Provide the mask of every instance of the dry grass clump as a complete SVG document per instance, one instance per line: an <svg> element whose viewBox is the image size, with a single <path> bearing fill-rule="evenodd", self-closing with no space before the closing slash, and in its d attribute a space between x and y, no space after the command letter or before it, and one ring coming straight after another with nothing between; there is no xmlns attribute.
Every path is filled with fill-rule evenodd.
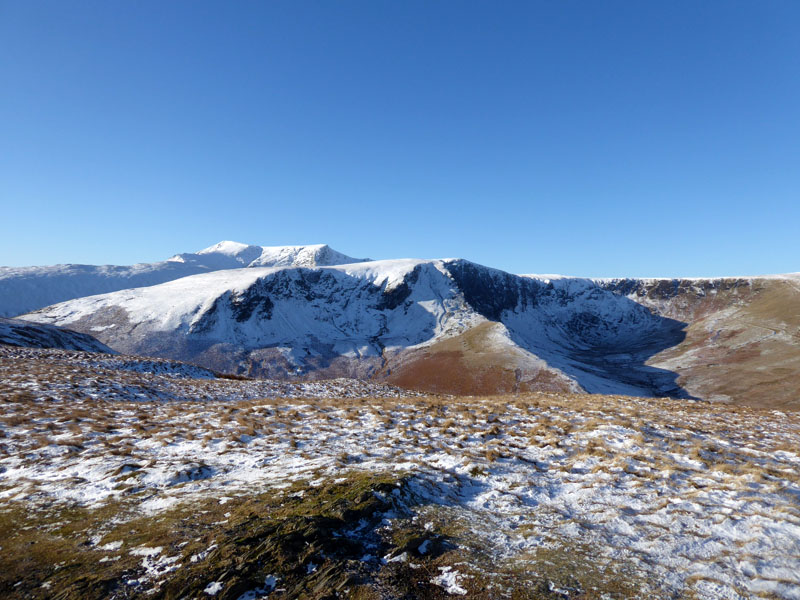
<svg viewBox="0 0 800 600"><path fill-rule="evenodd" d="M0 417L6 427L18 427L29 424L32 420L32 415L25 413L14 413Z"/></svg>
<svg viewBox="0 0 800 600"><path fill-rule="evenodd" d="M607 458L613 455L613 453L606 445L605 441L599 437L590 437L580 451L581 457L590 457Z"/></svg>

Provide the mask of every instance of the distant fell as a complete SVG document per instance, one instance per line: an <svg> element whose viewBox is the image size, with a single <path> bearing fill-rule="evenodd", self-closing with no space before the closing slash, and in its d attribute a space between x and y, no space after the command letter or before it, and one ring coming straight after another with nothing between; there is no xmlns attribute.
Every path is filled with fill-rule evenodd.
<svg viewBox="0 0 800 600"><path fill-rule="evenodd" d="M198 252L178 254L164 261L152 263L139 263L131 266L64 264L50 266L0 267L0 316L12 317L66 300L127 289L155 285L192 275L220 270L253 267L318 266L362 262L366 260L349 257L325 245L283 246L255 246L226 240Z"/></svg>

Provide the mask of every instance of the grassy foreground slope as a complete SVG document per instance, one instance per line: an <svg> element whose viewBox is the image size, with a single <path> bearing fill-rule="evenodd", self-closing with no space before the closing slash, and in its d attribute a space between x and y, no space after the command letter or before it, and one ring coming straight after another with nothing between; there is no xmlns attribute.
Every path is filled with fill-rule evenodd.
<svg viewBox="0 0 800 600"><path fill-rule="evenodd" d="M125 361L118 382L105 362L103 397L86 367L87 353L62 353L61 370L46 371L57 351L28 354L28 374L17 378L4 371L0 436L0 596L11 598L385 598L800 598L800 414L689 401L548 392L506 396L339 398L321 383L304 398L257 398L253 382L209 380L139 372ZM151 396L124 397L133 384L151 387ZM54 376L69 390L54 400ZM192 390L203 390L203 401L186 400ZM154 389L170 388L162 401Z"/></svg>

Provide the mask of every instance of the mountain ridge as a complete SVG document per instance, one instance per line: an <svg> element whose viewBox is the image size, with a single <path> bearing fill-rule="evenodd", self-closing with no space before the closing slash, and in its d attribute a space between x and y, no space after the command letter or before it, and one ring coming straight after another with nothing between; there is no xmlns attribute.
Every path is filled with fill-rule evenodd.
<svg viewBox="0 0 800 600"><path fill-rule="evenodd" d="M194 274L254 266L290 266L294 264L309 266L320 264L337 264L366 261L342 254L323 244L300 246L256 246L224 241L194 253L177 254L163 261L130 265L98 265L64 264L45 266L15 267L0 267L0 316L13 317L47 306L76 298L138 287L156 285ZM252 259L244 261L249 254Z"/></svg>
<svg viewBox="0 0 800 600"><path fill-rule="evenodd" d="M94 336L117 351L193 362L217 370L251 376L284 379L317 379L343 376L380 381L430 392L469 394L545 390L695 398L781 407L799 404L800 368L800 274L734 278L603 278L597 279L544 275L516 275L461 259L396 259L373 261L352 259L323 245L271 247L222 242L199 252L173 256L172 264L195 266L207 256L241 265L232 269L206 270L162 283L69 300L23 316L30 321L66 326Z"/></svg>
<svg viewBox="0 0 800 600"><path fill-rule="evenodd" d="M481 327L479 336L487 349L476 347L476 332L469 334L474 347L466 354L487 354L487 365L464 369L459 358L450 370L472 372L473 376L464 378L477 388L531 389L541 377L560 389L597 391L622 390L634 395L686 395L674 383L673 374L643 364L663 339L678 340L681 325L658 316L638 304L580 279L543 283L459 259L398 259L319 267L279 267L230 270L196 275L159 285L73 300L26 315L26 319L63 325L91 334L120 351L192 361L207 367L263 377L301 375L313 377L350 376L409 380L409 371L426 368L419 361L453 357L453 351L436 346ZM603 360L600 349L614 344L631 357L623 376L615 364ZM456 378L456 373L441 373L441 380Z"/></svg>

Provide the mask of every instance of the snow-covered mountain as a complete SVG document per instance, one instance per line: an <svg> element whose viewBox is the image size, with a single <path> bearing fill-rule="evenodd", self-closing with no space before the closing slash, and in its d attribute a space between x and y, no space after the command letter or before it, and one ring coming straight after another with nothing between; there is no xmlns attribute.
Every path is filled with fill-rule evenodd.
<svg viewBox="0 0 800 600"><path fill-rule="evenodd" d="M92 352L113 353L115 352L89 335L50 325L34 323L19 319L0 318L0 344L11 346L31 348L53 348L69 350L78 350Z"/></svg>
<svg viewBox="0 0 800 600"><path fill-rule="evenodd" d="M778 407L800 402L800 274L743 278L693 279L585 279L548 275L513 275L459 259L370 261L353 259L322 246L265 247L224 242L193 254L181 254L161 263L128 267L31 267L14 277L0 270L2 306L45 305L58 295L76 298L23 316L30 321L59 325L90 334L117 351L190 361L217 370L263 377L289 379L345 376L377 380L426 391L472 394L542 389L691 397ZM88 297L98 289L117 291Z"/></svg>
<svg viewBox="0 0 800 600"><path fill-rule="evenodd" d="M167 261L200 266L209 270L219 270L246 267L303 267L326 266L364 262L369 260L350 257L336 251L324 244L291 246L258 246L229 241L224 241L195 253L184 253L173 256Z"/></svg>
<svg viewBox="0 0 800 600"><path fill-rule="evenodd" d="M681 323L659 316L627 298L605 290L589 280L570 279L551 280L517 276L458 259L416 260L408 259L309 267L281 267L234 269L185 277L168 283L72 300L24 316L37 322L63 325L92 334L118 351L186 360L219 370L271 377L304 376L327 377L343 375L381 379L411 387L469 393L547 388L647 395L683 395L675 383L676 374L644 365L647 358L682 339Z"/></svg>
<svg viewBox="0 0 800 600"><path fill-rule="evenodd" d="M226 269L273 266L320 266L362 262L366 259L356 259L340 253L325 245L286 246L266 247L224 241L195 253L184 253L156 263L142 263L130 266L100 266L69 264L49 266L17 267L0 267L0 316L15 316L56 303L80 297L131 288L155 285L192 275Z"/></svg>

